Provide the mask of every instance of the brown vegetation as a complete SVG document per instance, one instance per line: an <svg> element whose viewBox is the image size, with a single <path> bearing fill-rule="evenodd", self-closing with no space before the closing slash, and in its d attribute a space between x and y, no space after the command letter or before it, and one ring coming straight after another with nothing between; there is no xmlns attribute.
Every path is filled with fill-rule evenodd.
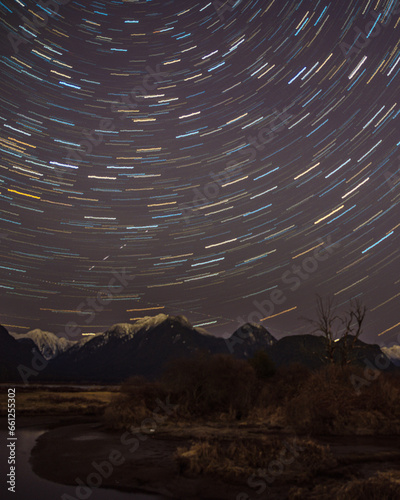
<svg viewBox="0 0 400 500"><path fill-rule="evenodd" d="M131 378L122 385L120 392L106 411L107 420L113 427L124 428L139 424L144 419L150 417L157 405L156 399L164 400L168 395L177 408L169 420L185 422L215 421L261 423L268 427L286 427L288 431L302 434L317 433L344 434L387 434L400 432L400 391L399 376L382 372L377 378L357 391L352 382L352 376L365 377L363 370L353 366L328 365L313 372L300 365L292 365L275 371L264 355L258 355L250 362L236 359L228 355L210 355L202 354L190 359L180 359L171 363L160 381L150 382L138 377Z"/></svg>
<svg viewBox="0 0 400 500"><path fill-rule="evenodd" d="M389 471L379 473L367 479L360 479L351 481L339 488L337 492L336 498L342 500L392 500L400 497L400 471Z"/></svg>
<svg viewBox="0 0 400 500"><path fill-rule="evenodd" d="M113 428L118 429L128 429L132 426L136 425L140 425L143 420L151 417L153 412L157 405L157 399L165 400L167 395L167 391L163 384L159 382L151 382L142 377L136 377L128 378L121 386L121 390L112 399L111 403L106 409L104 414L106 423Z"/></svg>
<svg viewBox="0 0 400 500"><path fill-rule="evenodd" d="M53 390L51 387L44 388L28 387L23 391L18 388L16 394L17 410L17 414L21 416L26 415L32 416L37 415L57 416L72 415L102 415L112 400L113 392L104 390L89 391L85 390L77 391L71 391L67 388L62 393L58 387ZM7 415L7 393L0 393L0 415Z"/></svg>
<svg viewBox="0 0 400 500"><path fill-rule="evenodd" d="M309 378L300 386L296 395L288 400L284 407L287 423L299 432L307 432L311 430L315 433L350 434L367 434L400 432L400 388L397 378L391 375L381 374L375 381L358 393L355 390L351 382L351 376L355 373L362 377L361 371L353 367L346 367L328 366L311 374Z"/></svg>
<svg viewBox="0 0 400 500"><path fill-rule="evenodd" d="M189 448L182 447L177 450L176 457L181 473L187 474L215 474L228 478L241 475L248 476L260 470L269 471L274 464L281 465L283 477L294 474L307 478L336 464L328 447L321 445L310 439L291 438L292 443L274 436L267 438L260 437L256 439L252 438L239 439L234 441L215 438L216 439L194 441Z"/></svg>
<svg viewBox="0 0 400 500"><path fill-rule="evenodd" d="M395 500L400 498L400 472L395 470L389 470L391 471L379 472L368 478L358 479L351 479L343 484L337 483L326 485L319 485L312 489L303 487L293 487L289 493L288 500L302 500L306 498L312 500Z"/></svg>
<svg viewBox="0 0 400 500"><path fill-rule="evenodd" d="M236 359L229 355L218 354L213 356L202 354L193 359L180 359L170 364L165 373L163 379L165 386L173 396L173 400L179 405L179 412L180 416L199 417L207 417L222 413L239 416L248 413L254 402L257 380L255 371L248 362Z"/></svg>
<svg viewBox="0 0 400 500"><path fill-rule="evenodd" d="M111 405L106 409L105 416L107 423L115 428L129 428L133 425L138 425L145 419L151 417L153 412L158 405L157 400L165 400L168 395L177 408L175 419L185 420L217 418L224 414L226 418L234 419L248 413L254 401L257 379L254 370L248 362L236 359L228 355L220 355L210 356L201 354L191 359L186 358L177 360L170 364L160 381L151 382L141 377L131 377L122 384L120 393L114 398Z"/></svg>

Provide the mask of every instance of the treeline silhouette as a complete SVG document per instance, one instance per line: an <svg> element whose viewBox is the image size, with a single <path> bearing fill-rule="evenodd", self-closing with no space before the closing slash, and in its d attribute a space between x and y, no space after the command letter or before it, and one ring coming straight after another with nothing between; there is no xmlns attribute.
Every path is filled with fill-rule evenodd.
<svg viewBox="0 0 400 500"><path fill-rule="evenodd" d="M141 377L133 377L122 383L120 391L105 412L106 421L113 427L122 429L141 424L143 420L151 418L158 401L170 401L175 407L169 421L185 421L190 422L206 420L264 422L271 426L288 427L297 432L320 432L335 433L360 432L366 429L371 433L378 432L382 434L400 431L400 375L396 372L392 373L376 370L367 372L360 367L349 365L345 366L331 365L312 371L299 363L276 369L265 352L261 351L248 361L240 360L225 354L210 355L202 352L191 358L177 359L170 363L159 380L149 381Z"/></svg>

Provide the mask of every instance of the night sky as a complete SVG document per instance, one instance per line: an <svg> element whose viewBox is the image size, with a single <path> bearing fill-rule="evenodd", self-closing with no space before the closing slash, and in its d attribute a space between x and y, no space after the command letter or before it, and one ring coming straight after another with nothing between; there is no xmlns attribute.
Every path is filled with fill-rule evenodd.
<svg viewBox="0 0 400 500"><path fill-rule="evenodd" d="M368 307L363 339L392 345L400 332L399 218L400 144L400 1L390 0L265 0L216 2L168 1L55 1L1 0L0 189L0 265L1 323L20 334L36 327L76 339L83 333L104 331L111 324L158 313L180 314L218 335L231 333L244 321L260 322L279 338L285 334L306 333L310 328L301 317L313 316L316 294L333 296L340 310L346 308L350 299L359 298Z"/></svg>

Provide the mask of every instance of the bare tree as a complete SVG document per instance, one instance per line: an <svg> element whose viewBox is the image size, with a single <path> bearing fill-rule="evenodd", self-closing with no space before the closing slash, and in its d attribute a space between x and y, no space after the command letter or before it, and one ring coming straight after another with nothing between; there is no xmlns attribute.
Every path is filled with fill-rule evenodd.
<svg viewBox="0 0 400 500"><path fill-rule="evenodd" d="M333 298L329 297L324 299L317 294L316 320L305 318L315 327L312 333L319 332L324 336L326 349L325 357L330 364L335 364L335 351L338 349L341 355L341 363L343 367L351 362L351 353L359 337L362 333L362 325L364 321L366 313L366 308L359 299L350 302L349 308L341 315L337 314L336 308Z"/></svg>
<svg viewBox="0 0 400 500"><path fill-rule="evenodd" d="M366 307L361 302L359 298L350 302L350 305L344 316L341 320L344 332L341 337L342 341L340 345L341 355L341 362L343 366L348 364L351 362L350 355L359 337L362 333L362 325L366 315Z"/></svg>
<svg viewBox="0 0 400 500"><path fill-rule="evenodd" d="M307 319L314 327L313 333L319 332L323 334L325 340L326 352L326 358L330 364L334 364L334 355L336 348L336 325L338 322L339 318L336 314L333 298L329 297L324 300L321 296L317 295L317 305L316 310L317 316L317 320Z"/></svg>

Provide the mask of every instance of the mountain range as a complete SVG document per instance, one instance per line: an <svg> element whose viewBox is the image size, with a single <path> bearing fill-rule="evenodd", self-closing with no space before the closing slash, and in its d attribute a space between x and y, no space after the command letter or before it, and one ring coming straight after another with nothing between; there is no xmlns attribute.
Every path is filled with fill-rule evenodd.
<svg viewBox="0 0 400 500"><path fill-rule="evenodd" d="M36 329L26 334L9 334L5 328L0 326L1 363L0 380L21 380L21 365L24 373L22 379L26 382L34 376L35 381L90 382L117 383L133 375L141 375L151 379L160 375L171 360L183 357L189 357L202 352L231 354L238 358L249 359L258 351L265 350L277 367L297 362L314 369L325 364L325 337L313 335L295 335L276 340L263 326L250 323L244 324L228 338L216 337L203 329L193 327L184 316L172 316L160 313L157 316L141 318L134 323L123 323L115 324L106 331L78 342L60 338L53 334ZM374 365L377 359L386 358L390 369L395 369L394 364L389 361L392 351L383 352L378 345L365 343L358 339L351 354L352 362L363 366L367 363ZM41 357L42 361L39 369L37 360ZM339 354L342 340L337 345Z"/></svg>
<svg viewBox="0 0 400 500"><path fill-rule="evenodd" d="M68 349L77 343L77 341L68 340L63 337L59 337L52 333L38 329L35 329L25 334L19 334L10 332L10 335L14 337L18 341L22 339L31 339L46 360L52 359Z"/></svg>

